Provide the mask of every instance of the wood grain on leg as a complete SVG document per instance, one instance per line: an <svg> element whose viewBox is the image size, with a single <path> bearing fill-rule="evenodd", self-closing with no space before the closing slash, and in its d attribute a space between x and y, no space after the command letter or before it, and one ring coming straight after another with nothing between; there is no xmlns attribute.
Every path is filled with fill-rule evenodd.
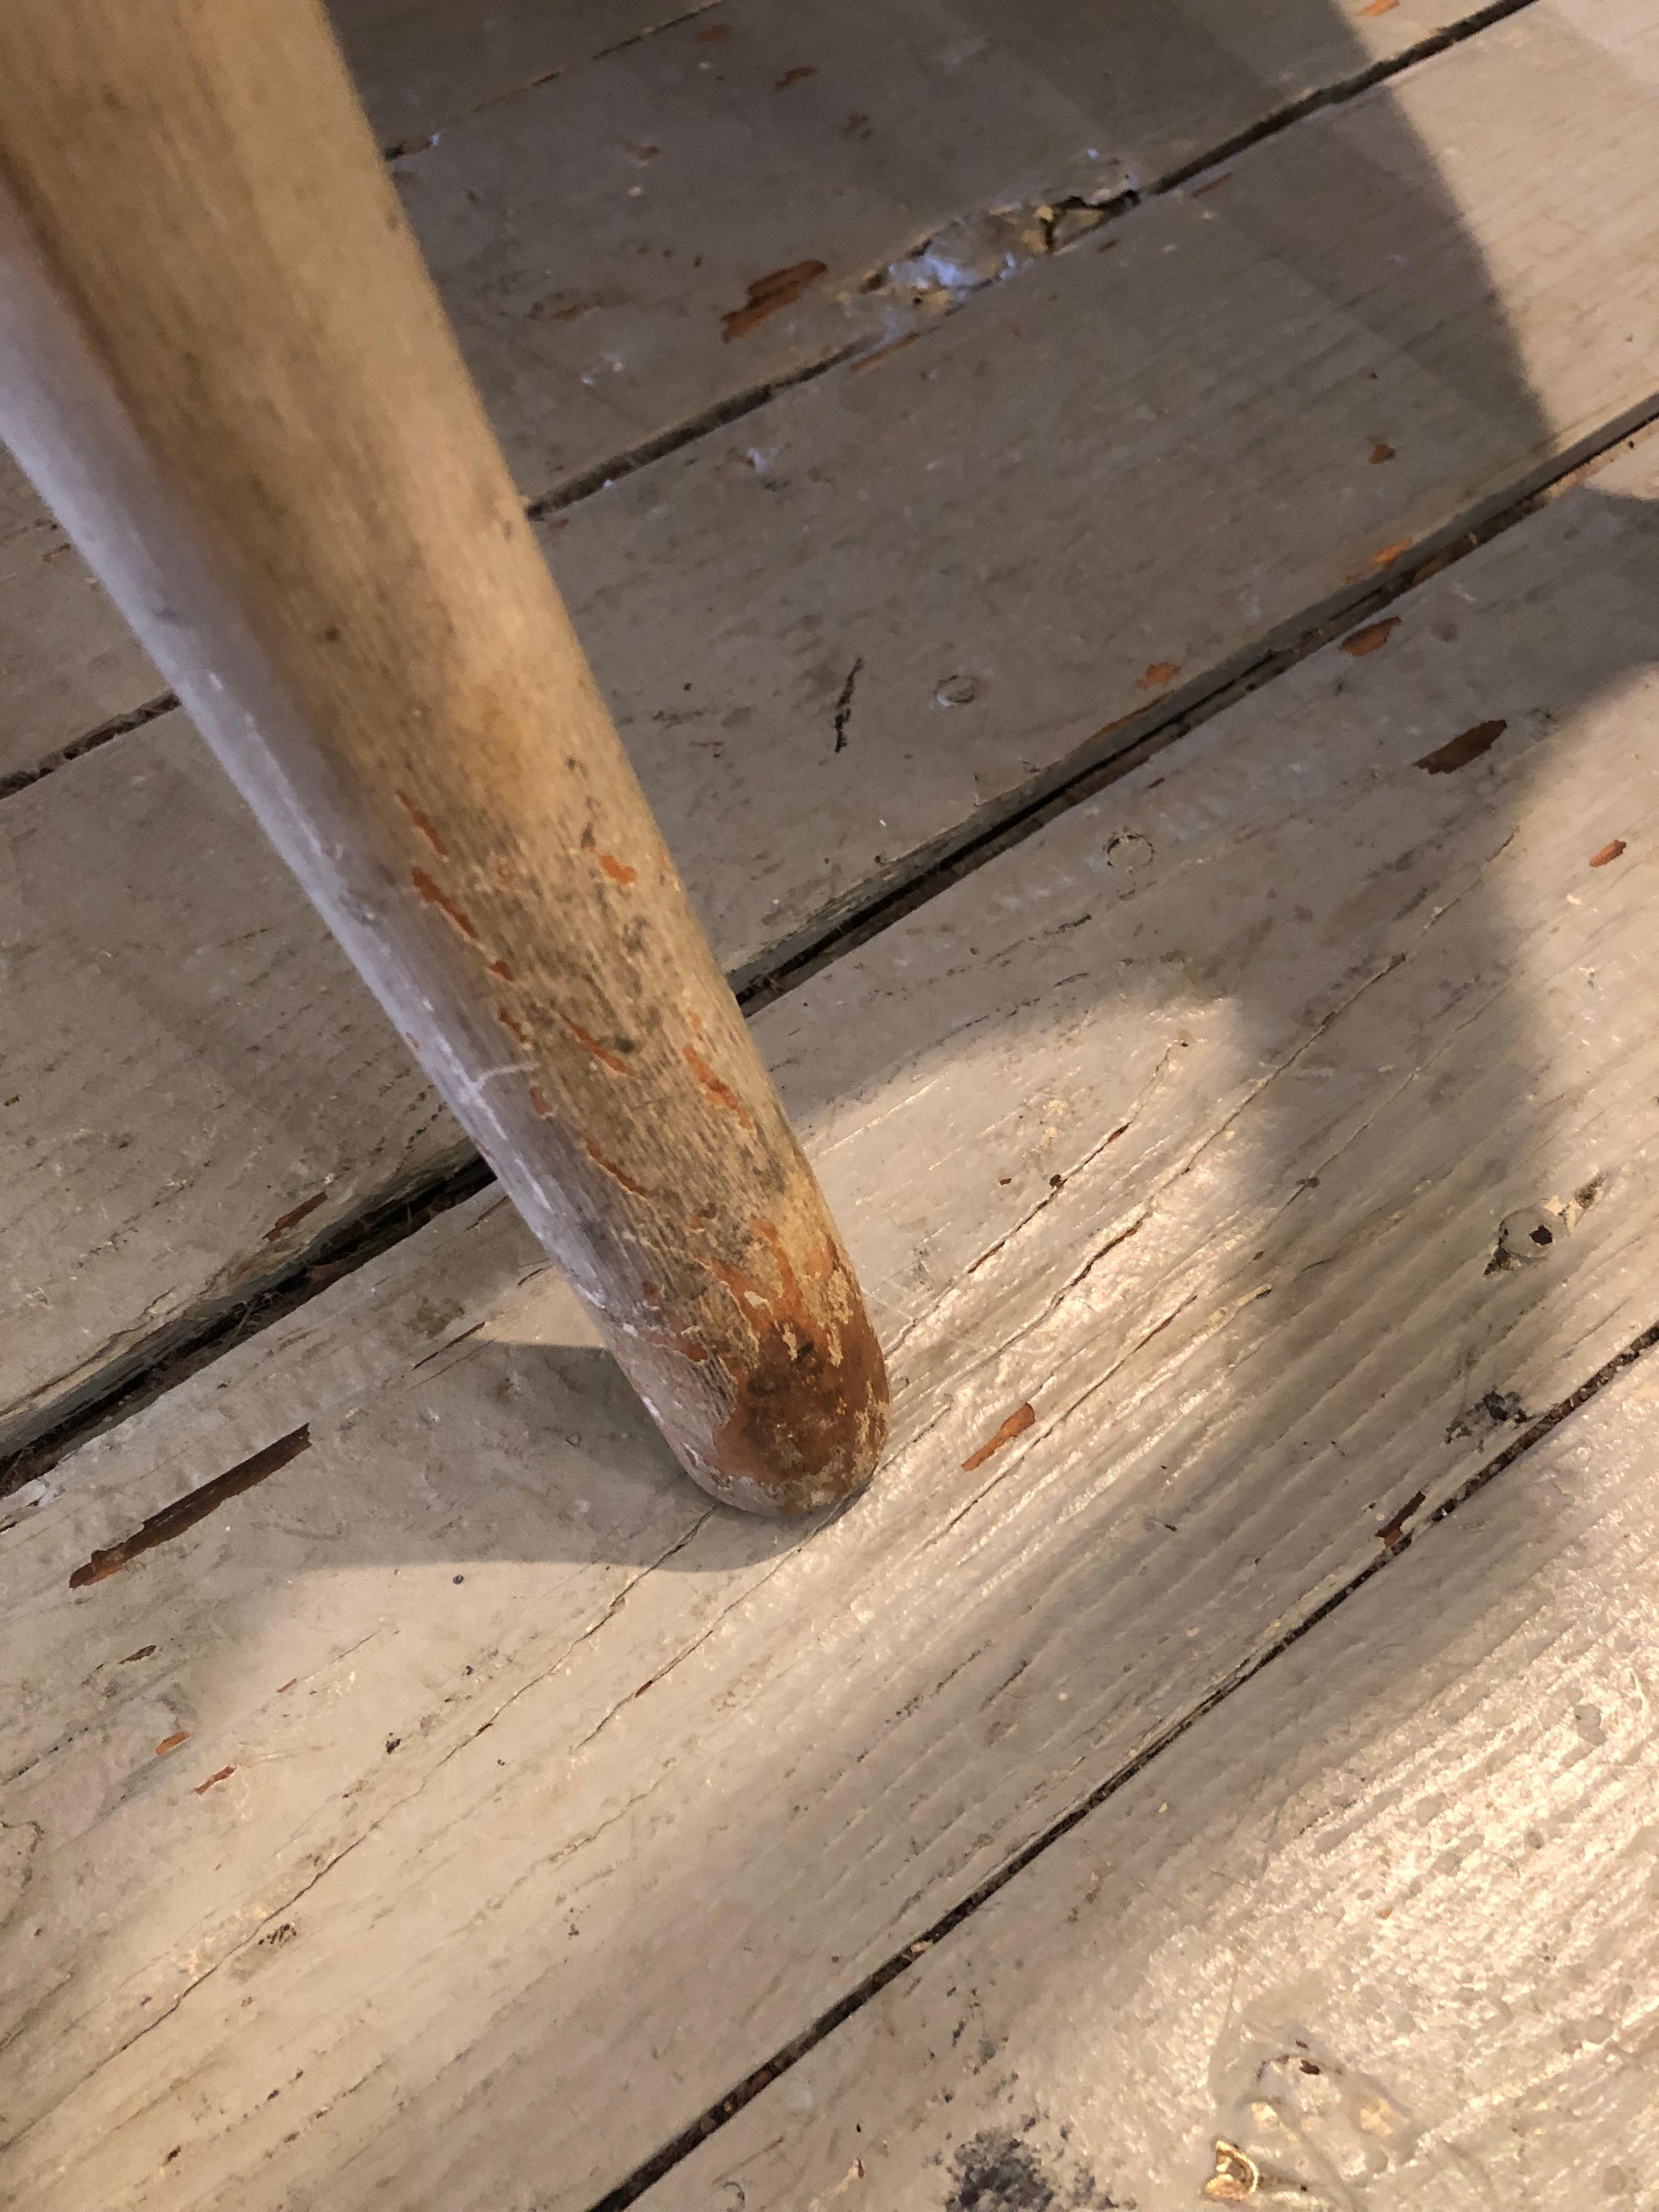
<svg viewBox="0 0 1659 2212"><path fill-rule="evenodd" d="M719 1496L760 1510L799 1511L844 1495L868 1477L884 1435L886 1379L849 1265L593 686L318 8L283 0L157 0L141 7L24 0L0 22L0 348L5 370L0 428L170 678L272 837L540 1237L560 1259L689 1471Z"/></svg>

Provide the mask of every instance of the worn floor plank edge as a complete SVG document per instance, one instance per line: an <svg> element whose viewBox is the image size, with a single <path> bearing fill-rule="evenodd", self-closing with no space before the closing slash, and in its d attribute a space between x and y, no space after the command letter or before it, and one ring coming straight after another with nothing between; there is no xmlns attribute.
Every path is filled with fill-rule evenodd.
<svg viewBox="0 0 1659 2212"><path fill-rule="evenodd" d="M1419 1529L1381 1530L1384 1547L1375 1560L1334 1591L1262 1653L1242 1666L1015 1854L902 1949L886 1960L588 2209L590 2212L623 2212L771 2084L793 2067L1029 1867L1127 1786L1225 1701L1316 1628L1410 1548L1414 1536L1445 1520L1529 1452L1564 1421L1659 1345L1659 1323L1656 1322L1528 1425L1427 1516Z"/></svg>
<svg viewBox="0 0 1659 2212"><path fill-rule="evenodd" d="M1609 428L1596 431L1474 520L1466 516L1424 542L1376 581L1282 628L1289 634L1197 691L1149 708L1103 757L1086 749L1017 794L970 838L949 837L911 857L917 865L887 889L799 933L760 963L728 978L746 1015L761 1010L1232 705L1305 659L1360 619L1367 619L1596 472L1615 455L1659 433L1659 392ZM443 1176L343 1220L278 1278L233 1304L183 1321L133 1349L108 1382L79 1400L71 1413L0 1461L0 1500L46 1474L70 1453L160 1396L241 1339L283 1318L312 1296L494 1182L487 1164L477 1156ZM88 735L64 760L149 721L176 703L169 696Z"/></svg>
<svg viewBox="0 0 1659 2212"><path fill-rule="evenodd" d="M495 1177L482 1158L475 1156L447 1174L343 1221L266 1287L230 1305L185 1319L137 1347L113 1377L50 1428L0 1460L0 1501L40 1478L88 1441L125 1421L247 1338L278 1322L330 1286L415 1234L428 1223L494 1185Z"/></svg>
<svg viewBox="0 0 1659 2212"><path fill-rule="evenodd" d="M33 765L0 776L0 800L37 783L60 768L79 759L112 740L141 728L179 707L178 696L168 690L120 714L112 717L55 750Z"/></svg>

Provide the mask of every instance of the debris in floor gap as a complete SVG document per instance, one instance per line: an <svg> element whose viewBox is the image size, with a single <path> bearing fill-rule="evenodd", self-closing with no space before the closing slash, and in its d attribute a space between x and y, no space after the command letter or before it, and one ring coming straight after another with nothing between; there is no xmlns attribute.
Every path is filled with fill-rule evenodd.
<svg viewBox="0 0 1659 2212"><path fill-rule="evenodd" d="M1401 625L1401 617L1389 617L1360 629L1342 641L1340 650L1356 659L1370 655L1381 648Z"/></svg>
<svg viewBox="0 0 1659 2212"><path fill-rule="evenodd" d="M222 1504L283 1468L310 1446L309 1425L304 1425L217 1477L152 1515L131 1536L111 1547L96 1551L70 1577L70 1588L76 1590L108 1577L143 1553L186 1532Z"/></svg>
<svg viewBox="0 0 1659 2212"><path fill-rule="evenodd" d="M828 264L821 260L807 259L774 271L749 283L744 307L726 313L722 318L722 340L726 343L749 333L771 315L794 303L805 291L828 272Z"/></svg>
<svg viewBox="0 0 1659 2212"><path fill-rule="evenodd" d="M1377 1530L1378 1539L1390 1553L1401 1548L1407 1540L1406 1524L1425 1503L1426 1493L1420 1488L1404 1504L1392 1517Z"/></svg>
<svg viewBox="0 0 1659 2212"><path fill-rule="evenodd" d="M1033 1426L1036 1419L1035 1408L1028 1402L1023 1402L1007 1417L991 1437L962 1463L962 1472L974 1472L987 1462L1006 1444Z"/></svg>
<svg viewBox="0 0 1659 2212"><path fill-rule="evenodd" d="M1501 1425L1524 1426L1531 1419L1518 1394L1494 1390L1487 1392L1480 1400L1449 1423L1445 1433L1448 1444L1461 1439L1478 1437Z"/></svg>
<svg viewBox="0 0 1659 2212"><path fill-rule="evenodd" d="M1498 717L1477 724L1415 761L1414 765L1431 775L1450 774L1487 753L1508 728L1507 721Z"/></svg>
<svg viewBox="0 0 1659 2212"><path fill-rule="evenodd" d="M1589 865L1592 868L1602 867L1619 859L1627 849L1625 841L1614 839L1600 849L1591 859Z"/></svg>

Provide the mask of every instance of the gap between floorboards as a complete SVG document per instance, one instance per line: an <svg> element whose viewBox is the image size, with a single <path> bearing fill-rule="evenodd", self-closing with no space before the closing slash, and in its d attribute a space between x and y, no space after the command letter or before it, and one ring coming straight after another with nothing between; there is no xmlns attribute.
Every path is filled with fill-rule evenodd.
<svg viewBox="0 0 1659 2212"><path fill-rule="evenodd" d="M1135 1756L1033 1838L926 1929L880 1966L589 2208L589 2212L623 2212L775 2080L793 2068L1056 1844L1132 1781L1237 1691L1250 1682L1408 1550L1416 1535L1443 1521L1534 1449L1562 1422L1659 1345L1659 1322L1655 1322L1535 1420L1428 1516L1420 1530L1400 1529L1375 1561L1313 1609L1279 1639L1169 1725Z"/></svg>

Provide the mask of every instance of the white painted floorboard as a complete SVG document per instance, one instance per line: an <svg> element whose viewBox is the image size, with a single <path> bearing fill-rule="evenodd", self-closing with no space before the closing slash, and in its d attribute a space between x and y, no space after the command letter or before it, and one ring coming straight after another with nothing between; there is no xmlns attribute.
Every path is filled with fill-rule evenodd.
<svg viewBox="0 0 1659 2212"><path fill-rule="evenodd" d="M895 1452L865 1501L799 1535L722 1516L687 1487L569 1310L503 1208L452 1214L80 1453L14 1503L0 1545L9 1632L0 1747L12 1889L0 1961L16 2033L0 2059L1 2184L27 2212L433 2203L452 2212L587 2207L1061 1817L1231 1683L1654 1322L1659 1078L1650 939L1659 791L1655 451L1650 442L1398 603L1389 628L1332 646L836 963L757 1022L872 1294L899 1385ZM302 1423L310 1443L268 1479L107 1575L94 1557ZM1374 2072L1342 2021L1328 2047Z"/></svg>
<svg viewBox="0 0 1659 2212"><path fill-rule="evenodd" d="M958 292L1044 251L1039 205L1065 194L1107 195L1158 181L1272 118L1296 97L1346 83L1439 30L1425 0L1354 20L1328 0L1271 0L1243 40L1224 0L1180 0L1178 38L1168 35L1173 0L1059 0L1034 11L1019 0L726 0L718 9L645 1L348 0L343 22L381 137L416 145L393 170L477 380L526 497L542 497L783 377L927 321ZM164 691L159 677L9 462L0 459L0 780L23 775ZM726 320L780 270L808 285L793 305L787 283L739 331ZM1444 12L1452 27L1476 10L1461 0ZM938 232L938 252L908 265ZM1431 180L1407 189L1443 199ZM580 67L600 40L614 50ZM1410 126L1395 134L1409 162Z"/></svg>
<svg viewBox="0 0 1659 2212"><path fill-rule="evenodd" d="M1659 33L1627 0L1585 9L1540 3L1243 156L1212 192L1168 198L975 296L899 354L841 368L548 521L549 544L634 756L722 958L752 971L1224 675L1372 580L1394 548L1405 562L1644 402L1659 353ZM306 1259L328 1235L456 1163L459 1139L178 715L110 743L0 805L0 922L8 962L0 1141L6 1274L0 1439L17 1442Z"/></svg>
<svg viewBox="0 0 1659 2212"><path fill-rule="evenodd" d="M642 2212L1186 2212L1207 2202L1298 2205L1309 2212L1645 2212L1659 2156L1658 1606L1651 1565L1659 1544L1659 1385L1650 1355L1171 1746L640 2199Z"/></svg>

